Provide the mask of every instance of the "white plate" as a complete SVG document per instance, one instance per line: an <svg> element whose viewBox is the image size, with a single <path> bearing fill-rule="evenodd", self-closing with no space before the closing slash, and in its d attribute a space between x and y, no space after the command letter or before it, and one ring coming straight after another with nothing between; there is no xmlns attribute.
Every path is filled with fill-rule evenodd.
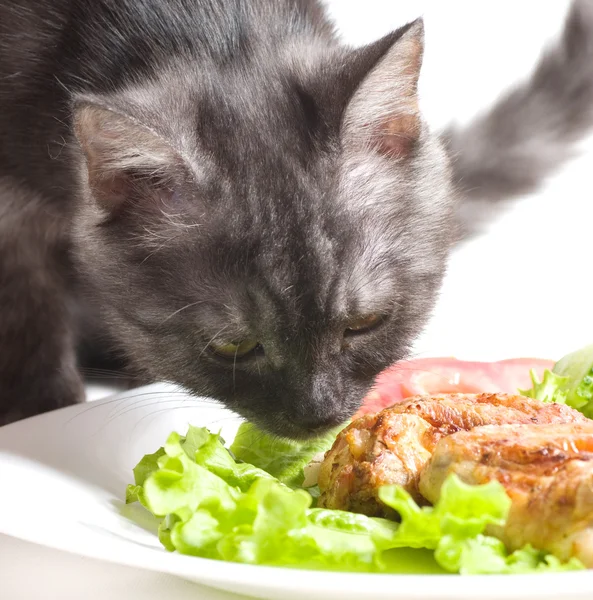
<svg viewBox="0 0 593 600"><path fill-rule="evenodd" d="M23 539L86 556L172 574L212 587L265 599L352 600L388 599L417 600L505 599L509 600L550 599L590 600L593 596L593 572L530 576L445 576L338 574L240 565L196 558L165 552L155 536L155 521L138 506L125 506L123 501L126 484L131 481L132 468L145 453L154 451L174 429L184 434L189 423L220 429L227 441L232 439L240 422L238 418L212 401L190 399L161 384L129 392L114 399L68 408L14 424L0 429L0 531Z"/></svg>

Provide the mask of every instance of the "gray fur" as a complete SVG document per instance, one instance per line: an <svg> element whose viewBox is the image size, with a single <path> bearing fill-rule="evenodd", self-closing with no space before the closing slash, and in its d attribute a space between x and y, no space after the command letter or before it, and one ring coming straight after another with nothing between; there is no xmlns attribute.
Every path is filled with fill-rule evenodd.
<svg viewBox="0 0 593 600"><path fill-rule="evenodd" d="M75 347L95 348L99 338L107 351L122 357L136 378L177 382L196 394L210 395L275 433L296 437L311 435L350 417L380 370L405 356L429 316L436 299L453 239L457 196L452 182L450 162L438 136L429 131L418 112L417 83L422 57L423 28L417 21L360 50L340 46L317 1L307 0L0 0L0 216L0 420L8 421L80 400L82 386L76 370ZM254 338L261 345L243 360L226 360L212 351L213 345ZM370 315L381 316L379 326L359 334L348 328L355 320ZM462 154L457 165L469 164Z"/></svg>
<svg viewBox="0 0 593 600"><path fill-rule="evenodd" d="M554 172L573 156L575 143L590 132L593 121L593 2L589 0L574 1L567 18L561 38L545 52L532 75L501 98L495 106L465 128L453 128L443 136L453 159L454 170L453 177L461 193L460 218L464 236L474 233L482 220L501 202L536 190L546 177Z"/></svg>

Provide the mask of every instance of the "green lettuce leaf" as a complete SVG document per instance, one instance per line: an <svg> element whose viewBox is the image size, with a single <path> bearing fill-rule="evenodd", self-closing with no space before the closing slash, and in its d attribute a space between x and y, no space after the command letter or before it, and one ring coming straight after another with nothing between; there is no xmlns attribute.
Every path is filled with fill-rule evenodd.
<svg viewBox="0 0 593 600"><path fill-rule="evenodd" d="M337 428L321 437L300 442L272 436L263 432L250 423L242 423L232 444L230 450L237 459L262 469L283 483L291 487L301 487L304 480L304 469L317 454L326 452L332 445L337 435L342 428Z"/></svg>
<svg viewBox="0 0 593 600"><path fill-rule="evenodd" d="M528 390L519 390L520 394L546 402L555 402L565 404L580 411L588 417L593 419L593 345L575 351L567 355L557 362L551 371L545 370L541 383L535 373L531 371L532 388Z"/></svg>
<svg viewBox="0 0 593 600"><path fill-rule="evenodd" d="M383 503L397 511L402 519L395 538L398 546L408 547L436 549L443 537L448 535L460 539L474 538L485 530L488 525L504 525L512 502L501 484L494 481L478 486L471 486L464 483L456 476L451 476L443 483L439 500L435 506L420 508L407 492L398 486L385 486L379 490L379 498Z"/></svg>
<svg viewBox="0 0 593 600"><path fill-rule="evenodd" d="M243 491L247 491L254 482L259 479L274 479L273 475L262 469L248 463L237 463L229 451L224 446L224 442L219 435L211 433L205 428L190 427L186 438L181 441L181 445L186 454L198 464L206 468L211 472L223 479L229 485L238 487Z"/></svg>
<svg viewBox="0 0 593 600"><path fill-rule="evenodd" d="M582 570L584 566L576 559L571 559L568 563L563 563L553 556L527 546L510 554L502 542L496 538L479 534L477 537L460 540L452 536L445 536L435 551L435 559L447 571L464 575L481 574L520 574Z"/></svg>
<svg viewBox="0 0 593 600"><path fill-rule="evenodd" d="M158 469L149 475L142 486L144 499L147 507L154 515L163 517L172 513L183 520L200 508L205 507L214 512L223 512L233 506L240 492L208 469L191 459L183 448L183 439L176 433L171 433L164 447L164 455L157 459Z"/></svg>
<svg viewBox="0 0 593 600"><path fill-rule="evenodd" d="M469 486L453 475L448 478L442 486L439 500L434 507L419 507L407 492L397 486L385 486L379 490L380 500L398 512L401 518L401 524L387 544L393 547L425 548L434 550L434 557L438 565L447 572L466 574L552 571L583 568L577 560L564 565L552 557L529 548L509 554L501 541L483 533L488 526L504 526L512 503L502 485L495 480L480 486Z"/></svg>
<svg viewBox="0 0 593 600"><path fill-rule="evenodd" d="M258 467L236 461L218 436L202 428L191 428L184 438L173 432L159 451L142 459L134 471L134 485L128 487L127 500L140 502L161 520L158 536L165 549L184 554L251 564L277 565L304 568L370 572L465 573L488 572L504 573L579 568L578 562L565 565L530 549L508 554L500 542L483 534L487 525L504 523L510 501L499 484L471 487L452 477L444 483L440 501L433 508L419 507L402 488L391 486L380 490L381 499L401 515L401 523L343 511L312 508L313 497L303 489L292 489ZM299 478L279 461L271 462L290 484ZM308 452L318 452L317 448L309 447Z"/></svg>
<svg viewBox="0 0 593 600"><path fill-rule="evenodd" d="M546 403L552 403L567 404L567 390L568 378L563 376L558 375L548 369L544 370L542 382L540 382L535 370L531 369L530 374L532 384L532 388L528 390L517 390L521 395L539 400Z"/></svg>
<svg viewBox="0 0 593 600"><path fill-rule="evenodd" d="M146 458L143 465L151 465L137 482L146 506L153 514L162 518L159 530L159 539L165 548L185 554L245 563L370 571L375 571L381 552L373 543L371 532L378 529L388 532L397 527L394 523L377 521L351 513L310 509L312 498L305 490L293 490L255 467L234 461L216 434L193 429L184 439L175 433L171 434L158 458Z"/></svg>
<svg viewBox="0 0 593 600"><path fill-rule="evenodd" d="M160 448L154 453L145 455L136 466L133 470L134 480L134 484L128 484L126 491L126 503L132 503L138 501L147 508L143 494L143 486L147 478L158 469L158 459L162 457L165 453L164 448Z"/></svg>
<svg viewBox="0 0 593 600"><path fill-rule="evenodd" d="M593 418L593 344L567 355L560 360L554 365L553 370L555 374L565 377L567 380L565 384L566 396L566 403L570 406L579 410L589 418Z"/></svg>

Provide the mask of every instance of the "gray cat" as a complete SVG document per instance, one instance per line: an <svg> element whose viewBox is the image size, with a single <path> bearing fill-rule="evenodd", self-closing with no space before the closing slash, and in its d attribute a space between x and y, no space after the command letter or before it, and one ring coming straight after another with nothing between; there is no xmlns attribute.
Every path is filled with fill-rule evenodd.
<svg viewBox="0 0 593 600"><path fill-rule="evenodd" d="M103 359L123 360L138 379L175 381L197 394L212 396L270 431L295 438L309 436L344 421L356 410L378 371L405 356L432 309L458 229L459 209L475 198L500 199L530 190L566 157L571 143L593 123L593 1L576 1L560 41L541 61L534 76L468 128L437 136L428 130L418 110L417 85L423 54L423 22L417 21L360 50L342 46L316 0L0 0L0 423L81 401L84 390L79 368L102 348Z"/></svg>

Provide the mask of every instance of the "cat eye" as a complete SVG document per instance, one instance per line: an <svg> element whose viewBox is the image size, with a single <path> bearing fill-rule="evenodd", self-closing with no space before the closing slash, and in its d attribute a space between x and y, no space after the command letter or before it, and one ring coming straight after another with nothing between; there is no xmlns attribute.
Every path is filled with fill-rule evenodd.
<svg viewBox="0 0 593 600"><path fill-rule="evenodd" d="M352 335L362 334L372 330L380 325L384 320L384 315L372 314L355 319L349 323L344 333L345 336Z"/></svg>
<svg viewBox="0 0 593 600"><path fill-rule="evenodd" d="M217 355L224 358L233 360L239 358L244 358L261 347L257 340L247 339L236 343L218 344L212 343L210 346L211 350Z"/></svg>

